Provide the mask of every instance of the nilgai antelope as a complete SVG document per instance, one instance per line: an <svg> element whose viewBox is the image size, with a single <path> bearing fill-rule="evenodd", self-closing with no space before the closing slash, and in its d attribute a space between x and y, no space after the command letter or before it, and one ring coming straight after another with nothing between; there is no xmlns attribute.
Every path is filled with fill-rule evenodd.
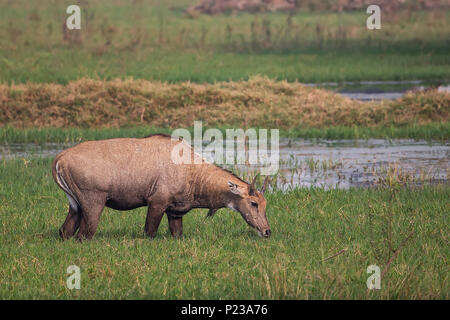
<svg viewBox="0 0 450 320"><path fill-rule="evenodd" d="M239 212L246 222L257 231L260 236L269 237L271 233L266 214L266 201L263 195L268 183L267 177L260 192L255 187L255 178L250 185L230 172L206 161L181 139L176 139L167 135L158 134L139 139L125 138L85 142L63 151L56 156L53 162L52 169L55 182L67 195L69 202L69 212L59 231L61 238L67 239L77 234L78 240L91 239L96 231L102 211L105 206L119 210L129 210L148 205L145 227L145 234L152 238L156 235L157 230L164 213L167 214L170 232L175 238L182 235L182 217L193 208L209 208L208 216L212 216L218 209L227 207ZM199 156L201 160L190 164L173 162L171 157L173 148L180 143L184 143L192 159Z"/></svg>

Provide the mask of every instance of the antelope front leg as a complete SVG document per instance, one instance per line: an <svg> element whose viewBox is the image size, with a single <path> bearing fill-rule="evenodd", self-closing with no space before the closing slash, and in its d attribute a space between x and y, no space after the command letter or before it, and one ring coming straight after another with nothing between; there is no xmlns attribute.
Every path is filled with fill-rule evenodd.
<svg viewBox="0 0 450 320"><path fill-rule="evenodd" d="M166 209L160 206L155 206L149 205L145 224L145 234L151 238L155 238L160 223L165 210Z"/></svg>
<svg viewBox="0 0 450 320"><path fill-rule="evenodd" d="M169 214L166 216L168 217L169 229L173 237L177 238L182 236L182 217L175 217Z"/></svg>

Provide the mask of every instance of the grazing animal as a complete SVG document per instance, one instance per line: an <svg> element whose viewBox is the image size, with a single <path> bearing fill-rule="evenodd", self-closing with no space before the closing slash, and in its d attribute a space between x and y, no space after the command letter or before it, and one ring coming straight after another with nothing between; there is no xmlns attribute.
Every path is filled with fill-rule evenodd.
<svg viewBox="0 0 450 320"><path fill-rule="evenodd" d="M182 236L182 217L193 208L209 208L208 216L212 216L218 209L227 207L239 212L247 223L258 231L260 236L269 237L271 233L266 214L266 201L263 195L268 182L267 177L260 192L255 187L255 178L250 185L230 172L206 161L193 151L183 140L160 134L138 139L124 138L85 142L63 151L56 156L52 165L53 176L56 183L67 195L69 202L69 212L59 231L61 238L67 239L77 234L78 240L91 239L96 231L102 211L105 206L119 210L129 210L148 205L144 233L151 238L155 236L163 215L167 214L171 234L175 237ZM181 143L185 145L193 160L196 156L199 164L176 164L171 157L173 149Z"/></svg>

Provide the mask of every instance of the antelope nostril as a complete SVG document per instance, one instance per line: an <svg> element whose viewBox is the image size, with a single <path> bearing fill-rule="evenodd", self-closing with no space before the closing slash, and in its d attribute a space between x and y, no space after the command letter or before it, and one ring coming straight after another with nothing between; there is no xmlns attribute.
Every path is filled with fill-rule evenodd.
<svg viewBox="0 0 450 320"><path fill-rule="evenodd" d="M268 229L262 234L266 237L270 237L271 233L271 231L272 230Z"/></svg>

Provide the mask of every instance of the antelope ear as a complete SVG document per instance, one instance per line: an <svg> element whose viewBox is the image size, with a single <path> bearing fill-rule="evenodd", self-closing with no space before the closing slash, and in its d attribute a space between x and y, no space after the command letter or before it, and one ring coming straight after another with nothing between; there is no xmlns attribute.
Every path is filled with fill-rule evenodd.
<svg viewBox="0 0 450 320"><path fill-rule="evenodd" d="M263 185L260 192L262 193L260 194L264 194L264 193L267 187L269 180L269 176L266 176L265 181L264 179Z"/></svg>
<svg viewBox="0 0 450 320"><path fill-rule="evenodd" d="M228 185L231 192L234 194L241 196L241 194L239 190L238 189L238 185L235 184L230 181L228 181Z"/></svg>
<svg viewBox="0 0 450 320"><path fill-rule="evenodd" d="M252 182L251 183L250 185L249 183L249 192L248 190L249 195L256 195L256 190L257 190L255 186L256 181L258 177L258 173L254 178Z"/></svg>
<svg viewBox="0 0 450 320"><path fill-rule="evenodd" d="M250 185L254 187L259 174L256 174L253 179Z"/></svg>

